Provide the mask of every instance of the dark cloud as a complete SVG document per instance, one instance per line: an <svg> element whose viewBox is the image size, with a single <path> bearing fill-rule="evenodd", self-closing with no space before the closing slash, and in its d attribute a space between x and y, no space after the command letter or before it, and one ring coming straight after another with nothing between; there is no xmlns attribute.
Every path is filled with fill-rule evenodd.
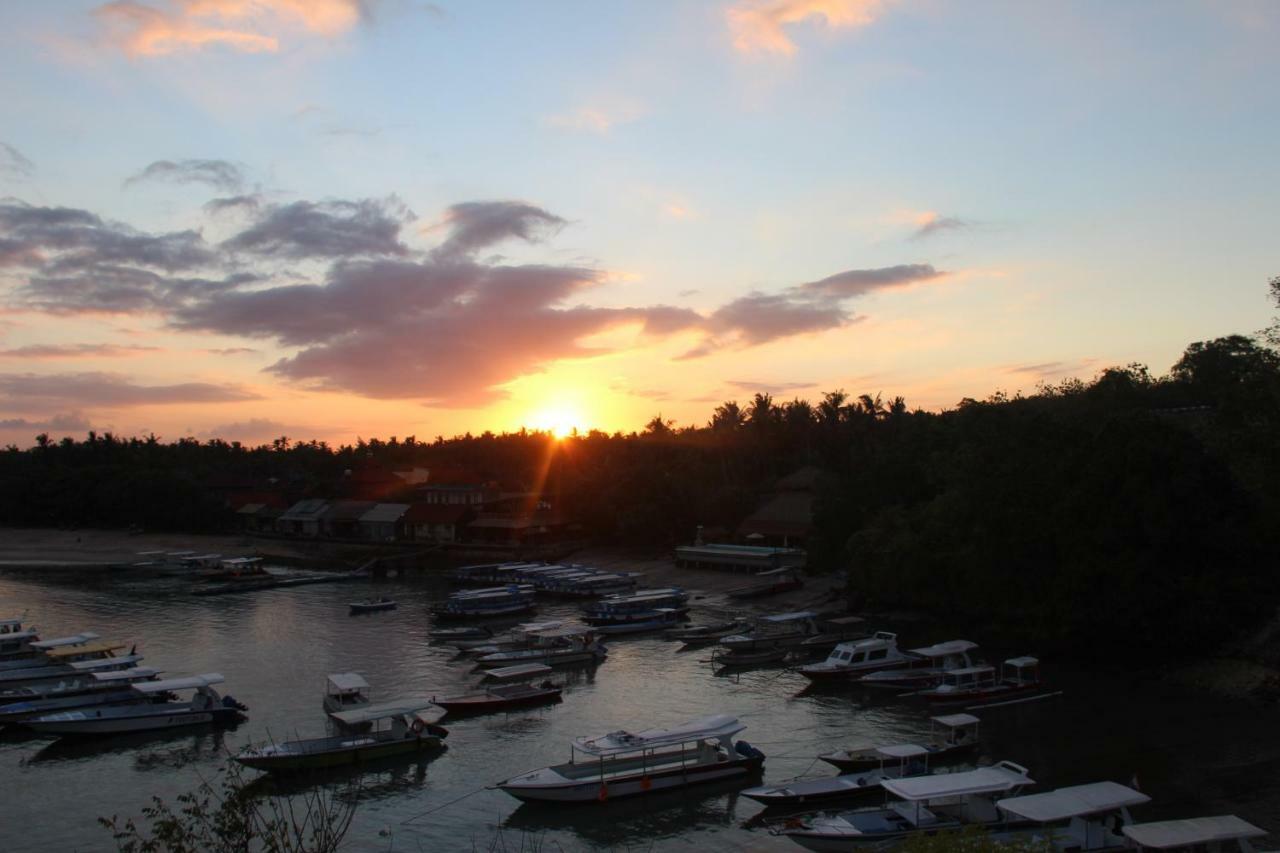
<svg viewBox="0 0 1280 853"><path fill-rule="evenodd" d="M453 205L446 213L445 224L449 232L445 240L436 250L437 256L444 258L465 256L507 239L518 238L528 242L536 242L556 232L567 224L565 220L541 208L523 202L505 201L479 201Z"/></svg>
<svg viewBox="0 0 1280 853"><path fill-rule="evenodd" d="M13 146L0 140L0 175L16 178L22 178L31 177L35 172L35 164Z"/></svg>
<svg viewBox="0 0 1280 853"><path fill-rule="evenodd" d="M204 204L203 208L208 214L215 215L234 210L240 210L256 214L262 206L262 197L257 194L244 194L226 197L214 198Z"/></svg>
<svg viewBox="0 0 1280 853"><path fill-rule="evenodd" d="M970 229L972 223L957 217L933 217L920 225L910 239L917 240L932 236L947 231Z"/></svg>
<svg viewBox="0 0 1280 853"><path fill-rule="evenodd" d="M97 372L42 374L0 373L0 405L15 408L33 403L120 407L184 403L223 403L261 399L258 395L237 386L205 383L184 383L168 385L139 385L120 375Z"/></svg>
<svg viewBox="0 0 1280 853"><path fill-rule="evenodd" d="M75 411L53 415L39 420L32 420L25 418L16 418L0 419L0 430L25 429L43 431L85 432L91 428L90 421L83 413Z"/></svg>
<svg viewBox="0 0 1280 853"><path fill-rule="evenodd" d="M288 436L293 438L313 436L333 430L323 430L310 426L291 425L265 418L251 418L247 420L229 423L212 427L199 433L199 437L206 439L220 439L230 442L238 441L244 444L266 443L282 436Z"/></svg>
<svg viewBox="0 0 1280 853"><path fill-rule="evenodd" d="M227 348L208 348L201 351L209 354L225 356L229 356L245 354L257 354L259 350L249 347L231 347Z"/></svg>
<svg viewBox="0 0 1280 853"><path fill-rule="evenodd" d="M0 350L0 357L28 359L52 359L98 357L125 357L161 351L161 347L133 345L98 344L47 344L43 345L30 345Z"/></svg>
<svg viewBox="0 0 1280 853"><path fill-rule="evenodd" d="M936 270L931 264L908 264L872 269L847 270L820 280L799 285L795 290L841 299L857 297L874 290L906 286L939 278L947 274Z"/></svg>
<svg viewBox="0 0 1280 853"><path fill-rule="evenodd" d="M242 167L229 161L213 159L189 159L177 161L162 160L151 163L141 171L125 180L123 186L128 187L141 182L154 181L182 184L201 183L225 192L237 192L245 185L245 177Z"/></svg>
<svg viewBox="0 0 1280 853"><path fill-rule="evenodd" d="M214 294L243 286L258 280L250 273L238 273L219 279L164 276L145 269L104 264L89 267L63 275L32 275L14 292L19 306L55 314L163 312L192 299L206 299Z"/></svg>
<svg viewBox="0 0 1280 853"><path fill-rule="evenodd" d="M1097 362L1095 358L1083 358L1069 361L1054 361L1022 365L1012 365L1004 368L1004 372L1034 376L1054 376L1081 372Z"/></svg>
<svg viewBox="0 0 1280 853"><path fill-rule="evenodd" d="M224 242L221 247L230 251L294 260L310 258L347 258L361 256L407 256L408 250L398 237L403 224L415 218L395 196L382 200L368 199L357 201L294 202L286 205L271 205L263 207L259 217L250 227Z"/></svg>
<svg viewBox="0 0 1280 853"><path fill-rule="evenodd" d="M814 382L765 382L745 380L726 380L726 384L735 389L743 392L753 394L758 392L772 395L782 394L814 387Z"/></svg>

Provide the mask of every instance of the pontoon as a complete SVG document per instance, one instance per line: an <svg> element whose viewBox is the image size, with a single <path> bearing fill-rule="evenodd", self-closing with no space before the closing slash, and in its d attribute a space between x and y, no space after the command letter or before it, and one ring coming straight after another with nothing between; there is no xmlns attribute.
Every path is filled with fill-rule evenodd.
<svg viewBox="0 0 1280 853"><path fill-rule="evenodd" d="M577 738L572 742L571 761L505 780L497 786L520 800L568 803L593 803L714 781L747 780L761 770L765 755L741 740L735 744L731 738L746 727L733 716L715 714L668 729L653 729L637 732L618 731L594 737Z"/></svg>
<svg viewBox="0 0 1280 853"><path fill-rule="evenodd" d="M975 715L961 713L931 717L931 737L923 746L928 750L930 764L936 766L946 761L954 760L976 750L979 741L978 734L980 721ZM838 768L844 773L875 768L879 764L878 746L861 745L822 754L818 758Z"/></svg>
<svg viewBox="0 0 1280 853"><path fill-rule="evenodd" d="M1166 850L1195 851L1214 845L1211 849L1225 853L1233 850L1239 853L1264 853L1253 846L1252 841L1267 835L1266 831L1234 815L1225 815L1190 819L1134 824L1122 827L1122 832L1138 850Z"/></svg>
<svg viewBox="0 0 1280 853"><path fill-rule="evenodd" d="M812 680L822 680L841 679L878 670L899 667L910 660L897 646L896 634L879 630L870 638L854 642L838 644L825 661L799 667L799 673Z"/></svg>
<svg viewBox="0 0 1280 853"><path fill-rule="evenodd" d="M1084 851L1121 851L1128 847L1121 829L1132 822L1128 808L1149 802L1150 798L1140 792L1117 783L1107 781L1061 788L1044 793L1001 799L996 806L1014 822L1031 822L1037 825L1034 829L1021 832L997 833L994 840L1029 839L1047 841L1057 850Z"/></svg>
<svg viewBox="0 0 1280 853"><path fill-rule="evenodd" d="M193 690L194 694L188 702L163 702L78 710L40 716L24 721L24 725L37 731L62 735L89 735L147 731L206 724L229 725L240 721L246 709L229 696L221 697L211 686L225 681L217 672L202 675L132 684L131 689L147 697L170 692Z"/></svg>
<svg viewBox="0 0 1280 853"><path fill-rule="evenodd" d="M881 794L880 781L927 774L929 750L922 746L910 744L879 746L876 750L880 765L878 769L828 778L794 781L783 785L755 787L742 791L742 795L770 807L791 807L805 805L819 806L825 803Z"/></svg>

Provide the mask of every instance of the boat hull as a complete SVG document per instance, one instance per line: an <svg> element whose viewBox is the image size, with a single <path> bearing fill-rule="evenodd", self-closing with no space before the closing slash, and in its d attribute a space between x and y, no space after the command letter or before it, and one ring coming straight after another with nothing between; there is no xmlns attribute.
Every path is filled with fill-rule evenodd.
<svg viewBox="0 0 1280 853"><path fill-rule="evenodd" d="M94 736L158 730L203 725L232 725L241 719L241 713L235 709L222 707L200 710L160 711L143 713L135 715L114 715L92 716L87 711L83 715L70 712L67 719L57 719L37 718L26 721L22 724L38 732L67 736Z"/></svg>
<svg viewBox="0 0 1280 853"><path fill-rule="evenodd" d="M251 768L274 773L300 772L339 767L356 766L395 757L412 755L444 749L444 742L438 736L430 735L422 737L405 738L341 747L309 754L288 754L260 755L247 752L236 756L235 761Z"/></svg>
<svg viewBox="0 0 1280 853"><path fill-rule="evenodd" d="M563 691L559 688L552 689L542 689L522 695L503 697L498 697L481 694L434 700L433 704L445 709L452 717L493 713L559 702Z"/></svg>
<svg viewBox="0 0 1280 853"><path fill-rule="evenodd" d="M521 786L517 780L509 780L498 785L505 792L525 802L586 803L599 803L707 783L740 779L746 781L759 774L763 766L763 755L684 769L678 767L644 776L637 774L608 780L603 785L599 779L586 779L566 782L555 786Z"/></svg>

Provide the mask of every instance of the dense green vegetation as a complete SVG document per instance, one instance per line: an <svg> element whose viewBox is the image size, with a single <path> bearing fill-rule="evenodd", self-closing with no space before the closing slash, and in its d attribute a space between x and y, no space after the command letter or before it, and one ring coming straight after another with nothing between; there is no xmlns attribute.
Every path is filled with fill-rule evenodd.
<svg viewBox="0 0 1280 853"><path fill-rule="evenodd" d="M637 434L592 432L560 442L537 432L435 439L373 440L339 448L282 438L263 448L185 439L174 443L91 435L85 441L39 439L36 447L0 452L0 521L11 524L125 526L190 530L221 529L233 522L217 483L275 490L288 499L343 496L344 472L373 462L389 470L443 465L546 494L582 521L596 541L663 549L690 540L697 524L733 530L777 479L803 465L816 465L831 475L818 496L815 534L808 543L815 571L849 570L856 605L918 608L972 622L1043 651L1107 644L1121 636L1133 649L1174 651L1210 647L1274 613L1280 588L1275 570L1280 523L1280 355L1268 346L1278 335L1274 326L1255 339L1239 335L1191 344L1166 376L1154 376L1141 364L1105 369L1090 381L1066 380L1027 396L966 400L944 413L911 411L903 400L829 392L816 402L776 402L767 394L718 406L705 426L679 427L657 415ZM1280 302L1280 278L1271 287Z"/></svg>

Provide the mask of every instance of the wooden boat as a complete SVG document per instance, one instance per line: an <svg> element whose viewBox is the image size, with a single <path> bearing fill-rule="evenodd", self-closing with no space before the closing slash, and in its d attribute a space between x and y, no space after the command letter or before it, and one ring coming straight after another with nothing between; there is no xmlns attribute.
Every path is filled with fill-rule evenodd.
<svg viewBox="0 0 1280 853"><path fill-rule="evenodd" d="M432 698L435 704L456 716L498 712L550 703L559 701L563 688L547 680L538 685L525 683L503 684L485 687L476 693L444 698Z"/></svg>
<svg viewBox="0 0 1280 853"><path fill-rule="evenodd" d="M99 638L98 634L91 632L84 632L76 635L28 642L25 652L4 657L0 662L0 672L10 672L16 670L46 666L56 663L46 653L55 649L76 646L82 647Z"/></svg>
<svg viewBox="0 0 1280 853"><path fill-rule="evenodd" d="M87 679L68 683L46 683L23 689L26 698L0 705L0 723L14 723L51 712L103 705L132 704L148 701L148 697L130 689L131 684L156 679L160 671L150 668L135 667L123 670L89 673Z"/></svg>
<svg viewBox="0 0 1280 853"><path fill-rule="evenodd" d="M734 619L728 621L668 629L663 636L669 639L683 642L688 645L717 642L724 637L740 632L747 626L743 619Z"/></svg>
<svg viewBox="0 0 1280 853"><path fill-rule="evenodd" d="M858 641L838 644L825 661L800 667L798 672L813 681L843 679L881 669L900 668L911 659L897 648L896 633L879 631L870 638Z"/></svg>
<svg viewBox="0 0 1280 853"><path fill-rule="evenodd" d="M211 686L225 681L219 673L133 684L130 688L146 696L189 690L195 691L191 700L183 702L164 702L82 709L40 716L26 720L23 725L40 732L62 735L94 735L146 731L207 724L230 725L243 720L245 707L229 696L221 698Z"/></svg>
<svg viewBox="0 0 1280 853"><path fill-rule="evenodd" d="M804 583L797 570L790 567L784 567L760 572L754 576L758 579L762 579L762 582L728 590L727 594L730 598L739 599L751 599L772 596L804 587Z"/></svg>
<svg viewBox="0 0 1280 853"><path fill-rule="evenodd" d="M654 617L645 621L634 621L611 624L595 625L592 630L596 633L603 636L610 636L640 633L646 633L665 630L681 622L684 614L676 610L667 608L659 608L654 611Z"/></svg>
<svg viewBox="0 0 1280 853"><path fill-rule="evenodd" d="M423 697L410 697L339 712L333 716L347 728L374 727L366 733L297 740L246 748L234 757L236 761L249 767L275 773L285 773L362 764L395 756L405 756L441 749L449 731L437 724L446 712ZM386 728L378 727L384 722L390 725Z"/></svg>
<svg viewBox="0 0 1280 853"><path fill-rule="evenodd" d="M1056 694L1048 694L1039 677L1039 661L1032 657L1010 658L1003 663L998 678L994 666L982 665L956 669L944 673L941 682L935 687L909 694L922 697L934 705L965 705L969 707L980 707L994 704L1038 698Z"/></svg>
<svg viewBox="0 0 1280 853"><path fill-rule="evenodd" d="M518 664L512 666L489 669L483 673L481 681L495 683L518 681L528 681L540 676L548 675L554 670L545 664Z"/></svg>
<svg viewBox="0 0 1280 853"><path fill-rule="evenodd" d="M727 636L719 641L719 645L732 652L748 652L797 646L805 639L820 634L815 621L816 614L809 611L799 611L763 617L756 619L751 629L740 634Z"/></svg>
<svg viewBox="0 0 1280 853"><path fill-rule="evenodd" d="M859 686L904 689L920 689L932 687L941 683L945 673L976 665L970 653L978 648L977 644L964 640L952 640L931 646L908 650L907 655L912 659L908 667L898 669L882 670L864 675L857 679Z"/></svg>
<svg viewBox="0 0 1280 853"><path fill-rule="evenodd" d="M882 746L876 749L880 765L878 769L828 778L794 781L781 785L755 787L741 791L742 795L770 807L820 806L828 803L881 794L880 781L922 775L929 772L927 761L930 752L923 746L908 744Z"/></svg>
<svg viewBox="0 0 1280 853"><path fill-rule="evenodd" d="M1035 826L1029 830L992 833L992 839L998 842L1028 840L1050 842L1053 850L1088 851L1121 851L1131 849L1121 830L1132 823L1128 808L1149 802L1151 798L1136 790L1113 782L1106 781L1061 788L1044 793L1000 799L996 805L1014 823L1031 823Z"/></svg>
<svg viewBox="0 0 1280 853"><path fill-rule="evenodd" d="M361 602L354 602L349 604L349 614L353 615L383 611L395 609L398 606L396 601L384 597L377 599L371 599Z"/></svg>
<svg viewBox="0 0 1280 853"><path fill-rule="evenodd" d="M457 640L483 640L494 636L492 628L484 626L463 626L454 628L434 629L428 632L428 638L434 641L446 643Z"/></svg>
<svg viewBox="0 0 1280 853"><path fill-rule="evenodd" d="M535 644L530 648L486 654L477 659L477 665L483 668L502 667L525 663L540 663L550 666L554 666L594 662L604 657L607 652L605 648L590 631L572 628L561 628L534 633Z"/></svg>
<svg viewBox="0 0 1280 853"><path fill-rule="evenodd" d="M913 835L957 828L968 825L993 826L1002 821L996 801L1034 783L1025 767L1003 760L994 766L963 772L884 780L879 785L895 799L884 808L847 811L800 820L777 831L804 847L823 853L852 850L869 842L893 842Z"/></svg>
<svg viewBox="0 0 1280 853"><path fill-rule="evenodd" d="M923 746L929 753L929 761L932 766L963 757L977 749L980 720L975 716L964 713L931 717L932 736ZM878 746L860 745L819 755L819 759L836 767L843 773L872 769L879 764Z"/></svg>
<svg viewBox="0 0 1280 853"><path fill-rule="evenodd" d="M1244 853L1261 853L1251 844L1254 840L1267 835L1266 831L1234 815L1223 815L1210 817L1132 824L1122 827L1122 834L1139 850L1169 850L1194 851L1209 848L1225 853L1234 850Z"/></svg>
<svg viewBox="0 0 1280 853"><path fill-rule="evenodd" d="M734 744L731 738L746 727L734 717L715 714L668 729L652 729L633 733L621 730L593 737L576 738L572 743L570 761L498 782L497 787L523 801L569 803L602 803L608 800L716 781L745 780L761 771L765 755L742 740Z"/></svg>
<svg viewBox="0 0 1280 853"><path fill-rule="evenodd" d="M331 717L343 712L369 706L370 702L366 692L370 689L367 681L357 672L329 674L326 679L326 690L323 702L324 711Z"/></svg>
<svg viewBox="0 0 1280 853"><path fill-rule="evenodd" d="M727 668L774 663L779 663L785 661L790 653L790 649L783 647L743 651L731 651L719 650L713 654L712 660L716 665Z"/></svg>
<svg viewBox="0 0 1280 853"><path fill-rule="evenodd" d="M803 640L799 647L800 654L807 657L829 654L840 643L866 639L871 635L866 630L864 618L856 616L847 616L823 620L819 625L821 633Z"/></svg>

